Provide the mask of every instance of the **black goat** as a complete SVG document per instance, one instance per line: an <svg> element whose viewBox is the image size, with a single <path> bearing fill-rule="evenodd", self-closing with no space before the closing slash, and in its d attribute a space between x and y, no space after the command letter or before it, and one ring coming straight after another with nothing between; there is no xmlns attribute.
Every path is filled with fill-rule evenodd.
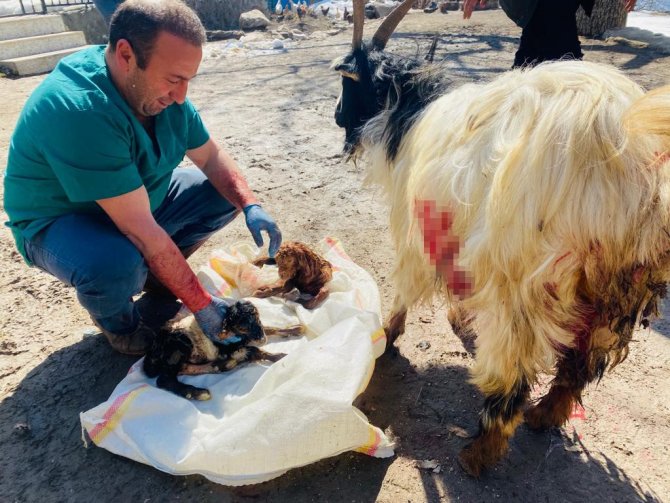
<svg viewBox="0 0 670 503"><path fill-rule="evenodd" d="M157 377L156 385L188 399L207 400L211 398L209 390L182 383L177 379L178 375L195 375L207 373L216 373L228 371L245 362L265 360L275 362L286 355L269 353L257 347L266 342L266 335L260 320L258 311L254 305L247 301L239 301L229 307L225 317L221 341L210 340L203 334L192 319L185 320L190 326L185 323L179 323L180 328L163 328L157 335L152 346L145 356L143 369L148 377Z"/></svg>
<svg viewBox="0 0 670 503"><path fill-rule="evenodd" d="M412 2L407 0L388 15L368 44L362 42L363 15L360 10L360 2L354 2L354 36L352 52L333 63L332 68L342 74L342 91L336 106L335 117L337 125L345 129L345 153L354 156L360 146L362 129L372 120L385 122L383 134L389 160L394 160L402 140L426 106L444 93L452 83L440 65L424 65L422 61L384 52L384 48L394 29L411 7ZM436 45L435 40L425 60L432 61ZM383 138L374 138L375 143Z"/></svg>

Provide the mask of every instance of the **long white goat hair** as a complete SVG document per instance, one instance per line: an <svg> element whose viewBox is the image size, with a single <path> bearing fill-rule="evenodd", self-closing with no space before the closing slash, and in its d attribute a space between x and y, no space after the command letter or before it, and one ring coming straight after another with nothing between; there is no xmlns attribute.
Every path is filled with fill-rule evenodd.
<svg viewBox="0 0 670 503"><path fill-rule="evenodd" d="M670 86L644 96L643 90L617 70L607 66L579 61L560 61L505 73L490 83L465 85L439 98L427 107L403 140L396 158L389 162L384 143L385 112L370 121L363 132L363 143L370 162L368 180L381 186L391 206L390 224L398 255L393 275L397 292L404 307L429 298L447 287L424 252L424 240L415 215L415 201L432 200L456 219L450 232L460 240L458 266L469 273L473 281L472 293L462 304L477 315L477 362L471 380L487 393L509 393L520 371L532 383L539 370L550 371L560 349L574 345L574 328L584 321L576 308L579 288L595 291L608 286L606 279L638 263L656 266L667 251L670 209Z"/></svg>

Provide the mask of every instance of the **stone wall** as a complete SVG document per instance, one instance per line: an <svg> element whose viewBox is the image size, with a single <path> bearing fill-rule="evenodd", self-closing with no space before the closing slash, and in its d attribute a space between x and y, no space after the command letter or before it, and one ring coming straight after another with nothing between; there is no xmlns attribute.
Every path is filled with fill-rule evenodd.
<svg viewBox="0 0 670 503"><path fill-rule="evenodd" d="M92 4L79 7L69 7L59 11L65 25L69 31L83 31L88 44L106 44L108 41L108 28L99 12Z"/></svg>
<svg viewBox="0 0 670 503"><path fill-rule="evenodd" d="M239 18L241 13L255 9L259 9L267 15L267 0L185 0L197 13L207 30L226 30L239 28ZM105 44L108 40L108 30L98 10L91 5L77 7L68 7L58 12L62 17L67 28L71 31L83 31L88 44Z"/></svg>
<svg viewBox="0 0 670 503"><path fill-rule="evenodd" d="M211 30L218 30L235 29L239 28L239 17L241 13L255 9L259 9L267 15L267 0L185 0L187 4L193 8L198 14L206 29Z"/></svg>

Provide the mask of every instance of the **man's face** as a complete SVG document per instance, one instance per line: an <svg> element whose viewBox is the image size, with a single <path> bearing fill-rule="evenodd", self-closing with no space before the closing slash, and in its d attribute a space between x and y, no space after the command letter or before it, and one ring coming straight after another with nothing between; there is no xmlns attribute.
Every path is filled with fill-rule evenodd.
<svg viewBox="0 0 670 503"><path fill-rule="evenodd" d="M196 75L202 56L202 48L169 33L161 32L157 38L152 52L145 69L134 66L130 69L127 79L126 97L133 111L140 116L148 117L156 115L175 102L180 104L184 102L186 95L189 81Z"/></svg>

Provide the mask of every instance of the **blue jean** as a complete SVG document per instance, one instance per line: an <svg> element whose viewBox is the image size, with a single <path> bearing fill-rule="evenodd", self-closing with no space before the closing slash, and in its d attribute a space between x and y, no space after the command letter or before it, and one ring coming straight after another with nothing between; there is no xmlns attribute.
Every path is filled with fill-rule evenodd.
<svg viewBox="0 0 670 503"><path fill-rule="evenodd" d="M132 332L138 325L140 317L131 297L142 292L148 272L147 265L139 251L131 241L121 233L108 216L102 214L71 214L60 217L25 244L27 256L36 266L75 288L79 301L98 325L112 332L120 334ZM153 214L157 222L170 236L180 249L184 250L206 239L233 220L239 211L215 189L198 168L179 168L174 170L166 198Z"/></svg>

